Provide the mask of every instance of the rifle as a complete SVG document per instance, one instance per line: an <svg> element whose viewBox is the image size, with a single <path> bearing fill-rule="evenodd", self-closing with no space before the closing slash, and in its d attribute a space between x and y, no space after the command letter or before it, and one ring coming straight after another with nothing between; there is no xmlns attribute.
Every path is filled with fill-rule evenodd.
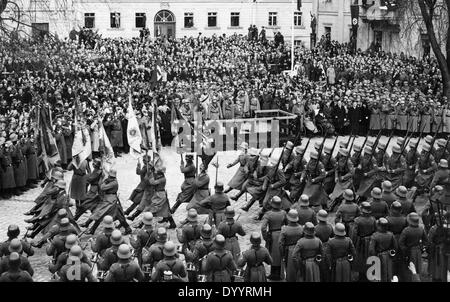
<svg viewBox="0 0 450 302"><path fill-rule="evenodd" d="M361 148L361 152L357 155L356 160L360 160L358 159L360 158L362 151L363 153L364 147L368 139L368 134L365 139Z"/></svg>
<svg viewBox="0 0 450 302"><path fill-rule="evenodd" d="M347 142L345 146L345 148L349 148L348 147L353 136L353 134L351 133Z"/></svg>
<svg viewBox="0 0 450 302"><path fill-rule="evenodd" d="M218 173L218 167L219 161L218 163L219 157L217 153L216 165L216 169L215 180L215 185L217 185Z"/></svg>
<svg viewBox="0 0 450 302"><path fill-rule="evenodd" d="M414 148L414 155L417 151L417 149L421 139L422 139L422 135L426 125L425 124L422 128L421 132L420 133L418 141L415 147Z"/></svg>
<svg viewBox="0 0 450 302"><path fill-rule="evenodd" d="M335 148L337 144L338 138L340 136L336 136L336 138L334 142L333 146L331 150L331 157L333 155Z"/></svg>
<svg viewBox="0 0 450 302"><path fill-rule="evenodd" d="M441 121L434 134L432 141L430 143L430 152L428 152L426 158L426 160L427 162L431 154L432 149L436 140L439 129L443 123L443 119L441 119Z"/></svg>
<svg viewBox="0 0 450 302"><path fill-rule="evenodd" d="M403 154L403 152L404 152L412 137L412 132L410 136L409 137L409 139L407 136L404 142L401 147L401 154Z"/></svg>
<svg viewBox="0 0 450 302"><path fill-rule="evenodd" d="M315 167L313 171L315 172L316 171L321 158L323 148L325 143L326 137L325 135L324 138L318 151L318 157Z"/></svg>
<svg viewBox="0 0 450 302"><path fill-rule="evenodd" d="M395 130L392 130L386 145L384 149L383 148L383 152L387 152L386 151L389 145L393 135L394 131Z"/></svg>
<svg viewBox="0 0 450 302"><path fill-rule="evenodd" d="M437 158L437 162L439 162L445 154L449 143L450 138L447 138L446 143L446 144L443 149L443 151L440 157L439 158L438 160Z"/></svg>
<svg viewBox="0 0 450 302"><path fill-rule="evenodd" d="M372 147L372 153L374 153L381 137L382 131L383 130L380 130L375 141L373 146Z"/></svg>

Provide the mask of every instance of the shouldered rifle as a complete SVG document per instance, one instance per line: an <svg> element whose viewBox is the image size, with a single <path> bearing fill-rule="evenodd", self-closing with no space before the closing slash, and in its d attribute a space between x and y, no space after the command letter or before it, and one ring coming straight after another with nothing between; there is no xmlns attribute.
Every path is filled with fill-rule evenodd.
<svg viewBox="0 0 450 302"><path fill-rule="evenodd" d="M362 153L364 149L364 147L368 139L368 135L367 135L361 147L361 153L360 151L356 158L358 160L359 160Z"/></svg>
<svg viewBox="0 0 450 302"><path fill-rule="evenodd" d="M447 136L445 147L444 145L443 151L441 155L437 161L439 162L445 154L450 140L449 136L448 138Z"/></svg>
<svg viewBox="0 0 450 302"><path fill-rule="evenodd" d="M314 172L316 171L321 158L323 148L326 140L326 136L325 135L321 145L320 146L319 150L318 151L318 156L317 161L315 167L313 171Z"/></svg>
<svg viewBox="0 0 450 302"><path fill-rule="evenodd" d="M383 150L384 153L386 153L387 148L388 148L394 132L394 130L392 130L388 140L384 149Z"/></svg>
<svg viewBox="0 0 450 302"><path fill-rule="evenodd" d="M420 133L418 141L415 147L414 148L414 154L416 153L420 142L422 138L422 135L426 125L425 124L422 128L421 132Z"/></svg>
<svg viewBox="0 0 450 302"><path fill-rule="evenodd" d="M382 131L383 130L380 130L375 141L373 146L372 147L372 153L374 153L381 137Z"/></svg>
<svg viewBox="0 0 450 302"><path fill-rule="evenodd" d="M353 132L352 134L351 132L348 140L345 146L347 149L353 136Z"/></svg>
<svg viewBox="0 0 450 302"><path fill-rule="evenodd" d="M443 119L441 119L441 121L434 134L432 141L430 143L430 150L427 154L426 156L426 160L427 162L429 158L432 152L431 152L437 137L438 131L439 133L439 128L440 128L443 122Z"/></svg>
<svg viewBox="0 0 450 302"><path fill-rule="evenodd" d="M337 145L338 137L340 136L336 136L336 138L333 144L333 146L331 150L330 156L332 157L336 146Z"/></svg>

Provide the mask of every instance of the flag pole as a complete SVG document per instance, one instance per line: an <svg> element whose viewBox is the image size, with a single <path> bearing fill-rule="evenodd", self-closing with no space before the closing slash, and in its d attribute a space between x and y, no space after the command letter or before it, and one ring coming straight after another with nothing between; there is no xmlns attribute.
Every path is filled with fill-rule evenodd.
<svg viewBox="0 0 450 302"><path fill-rule="evenodd" d="M295 22L294 24L295 12L295 1L293 0L291 0L292 8L292 16L291 39L291 72L293 72L294 68L294 58L295 60L294 53L294 30Z"/></svg>

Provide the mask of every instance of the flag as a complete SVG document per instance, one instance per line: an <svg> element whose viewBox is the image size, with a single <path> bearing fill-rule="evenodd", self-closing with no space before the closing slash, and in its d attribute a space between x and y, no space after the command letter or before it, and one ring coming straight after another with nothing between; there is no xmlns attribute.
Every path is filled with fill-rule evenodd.
<svg viewBox="0 0 450 302"><path fill-rule="evenodd" d="M44 108L40 108L38 127L39 131L39 139L41 147L41 156L45 169L45 173L50 177L51 170L55 165L58 160L60 160L60 157L56 142L51 129L51 124L49 121L49 117L46 110Z"/></svg>
<svg viewBox="0 0 450 302"><path fill-rule="evenodd" d="M131 95L130 94L127 116L128 121L127 128L127 135L128 143L130 147L130 153L132 156L137 158L142 152L141 150L142 138L142 137L137 119L134 111L132 105Z"/></svg>
<svg viewBox="0 0 450 302"><path fill-rule="evenodd" d="M72 154L73 158L72 162L75 167L78 168L80 164L90 156L92 151L90 139L86 139L90 137L89 130L85 128L83 129L82 130L80 126L79 128L75 133L74 139L72 147Z"/></svg>
<svg viewBox="0 0 450 302"><path fill-rule="evenodd" d="M159 59L156 62L154 70L151 73L151 78L150 80L152 90L157 84L161 82L162 78L162 74L161 63Z"/></svg>
<svg viewBox="0 0 450 302"><path fill-rule="evenodd" d="M99 148L103 153L104 166L108 172L110 167L112 167L115 161L115 158L113 149L110 142L103 125L101 122L99 125Z"/></svg>
<svg viewBox="0 0 450 302"><path fill-rule="evenodd" d="M150 131L150 140L152 147L153 154L158 152L158 148L160 141L159 133L156 120L157 120L157 109L155 104L153 104L152 107L152 123Z"/></svg>

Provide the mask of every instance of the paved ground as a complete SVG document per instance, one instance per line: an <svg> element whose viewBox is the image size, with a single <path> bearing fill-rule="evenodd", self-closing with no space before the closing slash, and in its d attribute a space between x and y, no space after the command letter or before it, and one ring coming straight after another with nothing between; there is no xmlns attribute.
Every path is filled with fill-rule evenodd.
<svg viewBox="0 0 450 302"><path fill-rule="evenodd" d="M0 199L0 213L2 213L0 220L0 240L6 240L6 231L9 224L16 224L20 227L22 236L25 233L27 224L23 220L29 217L22 215L34 205L33 201L42 190L39 185L38 187L25 192L20 196L15 196L7 200ZM135 173L135 169L137 161L129 155L125 155L117 159L116 168L118 172L119 192L119 197L125 210L131 204L127 199L132 191L139 181L139 177ZM173 204L180 189L183 179L179 171L180 161L180 155L175 152L175 149L165 148L160 152L167 169L166 173L167 183L166 189L169 195L169 202ZM35 271L34 279L37 281L48 281L51 277L47 267L51 258L45 255L45 247L36 250L35 255L29 258L30 261ZM259 231L260 223L252 218L258 213L258 208L255 204L248 213L244 212L239 216L239 220L243 225L247 235L240 242L242 251L248 248L250 232ZM235 173L237 166L227 169L226 165L234 160L239 155L238 151L229 151L225 152L219 152L219 162L218 179L226 184ZM185 218L186 212L184 203L178 210L174 216L177 223ZM215 168L210 165L209 172L211 183L210 187L212 192L215 180ZM232 203L237 210L246 203L246 198L244 194L238 201ZM90 247L87 241L91 236L83 235L81 238L82 245L88 244L86 248L90 252ZM169 239L178 242L176 234L174 230L169 230ZM419 213L422 211L424 200L418 199L416 206ZM312 149L315 142L323 140L319 138L313 138L310 143L308 150ZM69 185L72 173L68 172L64 174L66 181ZM331 146L335 140L330 138L326 140L326 144ZM282 152L280 147L273 154L274 158ZM86 213L78 222L83 222L87 219L88 215ZM360 137L355 141L362 144L364 137ZM347 141L349 137L340 137L339 141L343 140ZM330 221L334 221L334 214L330 214ZM238 192L233 191L229 193L230 197ZM303 139L302 145L306 145L307 140ZM386 142L388 138L384 137L380 140ZM391 145L396 141L393 138ZM72 208L72 212L75 213L75 208Z"/></svg>

